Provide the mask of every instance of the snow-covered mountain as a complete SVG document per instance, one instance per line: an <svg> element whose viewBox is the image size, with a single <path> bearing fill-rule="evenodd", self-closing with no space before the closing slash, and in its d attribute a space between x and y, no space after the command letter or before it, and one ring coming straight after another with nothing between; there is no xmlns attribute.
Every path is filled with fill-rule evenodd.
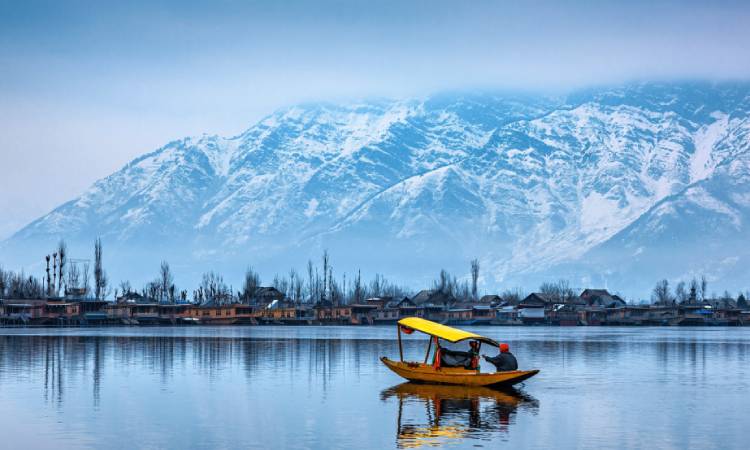
<svg viewBox="0 0 750 450"><path fill-rule="evenodd" d="M277 111L236 137L203 136L176 141L139 158L95 184L80 196L20 230L0 247L0 262L34 263L62 236L79 252L87 251L95 236L102 236L115 277L141 279L155 273L160 259L167 259L190 279L210 267L238 275L249 263L269 274L295 266L301 270L308 257L316 257L324 247L330 250L337 271L376 271L419 287L442 267L465 274L470 258L480 257L486 288L523 285L532 288L542 279L569 277L574 285L603 284L632 295L644 295L658 278L675 279L702 273L729 289L748 288L750 197L750 83L679 83L671 84L641 84L589 90L561 96L447 93L427 98L371 101L352 104L305 104Z"/></svg>

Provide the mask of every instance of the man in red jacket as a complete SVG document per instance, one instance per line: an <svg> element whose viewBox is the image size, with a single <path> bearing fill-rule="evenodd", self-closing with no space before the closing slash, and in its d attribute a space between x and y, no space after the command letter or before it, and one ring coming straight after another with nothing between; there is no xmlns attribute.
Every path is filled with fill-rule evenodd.
<svg viewBox="0 0 750 450"><path fill-rule="evenodd" d="M484 359L493 364L498 372L503 371L512 371L518 369L517 361L514 355L509 351L509 345L505 343L501 343L499 346L500 352L496 357L488 357L487 355L483 355Z"/></svg>

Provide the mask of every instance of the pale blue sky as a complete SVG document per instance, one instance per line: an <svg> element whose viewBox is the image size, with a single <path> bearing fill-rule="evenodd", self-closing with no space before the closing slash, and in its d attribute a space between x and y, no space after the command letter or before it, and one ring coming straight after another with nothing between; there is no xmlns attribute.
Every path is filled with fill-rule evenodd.
<svg viewBox="0 0 750 450"><path fill-rule="evenodd" d="M79 193L97 179L108 174L136 156L176 138L203 133L234 135L274 108L300 101L384 95L391 96L419 95L439 90L484 87L564 90L584 85L617 83L633 79L669 79L673 78L746 79L750 73L750 7L747 2L647 1L395 1L303 1L123 2L7 1L0 2L0 238Z"/></svg>

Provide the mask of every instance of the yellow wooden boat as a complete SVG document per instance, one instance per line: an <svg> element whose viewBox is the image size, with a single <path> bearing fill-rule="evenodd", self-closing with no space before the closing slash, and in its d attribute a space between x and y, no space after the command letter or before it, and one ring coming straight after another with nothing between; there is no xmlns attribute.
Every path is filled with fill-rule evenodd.
<svg viewBox="0 0 750 450"><path fill-rule="evenodd" d="M510 386L524 381L537 374L539 370L520 371L521 370L486 373L481 372L477 369L468 369L461 367L441 367L435 364L436 352L432 352L433 341L437 350L440 344L440 339L453 343L469 340L477 341L481 347L483 343L498 348L500 343L486 337L416 317L410 317L399 320L397 325L400 361L394 361L382 356L381 361L390 369L400 376L410 381L420 383L447 384L469 386ZM415 330L431 336L423 362L403 361L402 331L409 334ZM433 354L433 363L427 364L431 353Z"/></svg>

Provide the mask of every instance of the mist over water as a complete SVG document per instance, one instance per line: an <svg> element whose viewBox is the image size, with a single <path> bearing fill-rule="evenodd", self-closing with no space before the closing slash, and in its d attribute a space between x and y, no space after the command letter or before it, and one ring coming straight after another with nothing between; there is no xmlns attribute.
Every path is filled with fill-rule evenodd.
<svg viewBox="0 0 750 450"><path fill-rule="evenodd" d="M746 432L748 415L750 329L587 328L482 328L474 330L509 343L522 368L540 368L541 373L515 390L503 392L405 384L378 361L379 356L397 357L398 349L393 327L337 327L315 328L254 327L200 328L102 329L3 329L0 338L0 430L8 448L249 448L387 448L447 444L455 448L495 447L662 448L738 448ZM405 357L416 360L423 358L424 337L405 337Z"/></svg>

